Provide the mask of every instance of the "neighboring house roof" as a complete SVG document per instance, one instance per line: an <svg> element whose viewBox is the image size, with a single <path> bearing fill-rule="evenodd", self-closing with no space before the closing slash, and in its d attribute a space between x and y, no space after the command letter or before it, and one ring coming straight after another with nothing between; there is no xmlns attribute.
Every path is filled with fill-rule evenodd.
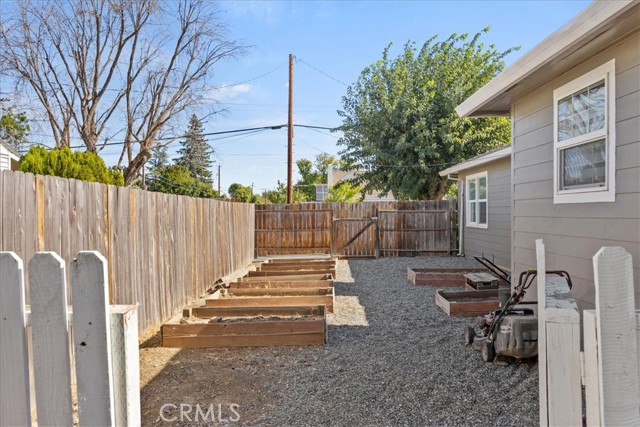
<svg viewBox="0 0 640 427"><path fill-rule="evenodd" d="M633 31L637 31L640 20L640 0L617 0L615 1L595 1L567 24L549 36L457 107L456 111L462 117L505 116L510 115L510 106L513 101L542 85L613 44Z"/></svg>
<svg viewBox="0 0 640 427"><path fill-rule="evenodd" d="M450 174L456 174L461 171L486 164L493 161L511 156L511 145L500 147L468 160L450 167L438 173L441 176L446 176Z"/></svg>
<svg viewBox="0 0 640 427"><path fill-rule="evenodd" d="M13 160L18 161L20 160L21 155L15 148L8 144L2 141L0 141L0 145L5 149L7 153Z"/></svg>

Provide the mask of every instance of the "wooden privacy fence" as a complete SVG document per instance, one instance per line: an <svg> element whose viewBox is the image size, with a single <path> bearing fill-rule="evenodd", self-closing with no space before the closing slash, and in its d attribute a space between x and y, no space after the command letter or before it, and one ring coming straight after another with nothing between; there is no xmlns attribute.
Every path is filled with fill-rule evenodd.
<svg viewBox="0 0 640 427"><path fill-rule="evenodd" d="M538 337L540 400L540 425L547 426L583 425L582 385L584 389L586 421L587 426L640 426L640 310L635 310L632 260L630 254L620 247L603 247L593 258L596 298L596 310L583 310L582 327L585 348L580 352L580 314L576 303L566 286L560 287L544 279L545 256L543 240L536 240L538 279L539 332Z"/></svg>
<svg viewBox="0 0 640 427"><path fill-rule="evenodd" d="M455 201L414 201L408 202L315 203L308 203L288 205L256 205L255 256L265 256L289 254L325 253L348 257L409 256L421 254L448 255L457 245L457 214Z"/></svg>
<svg viewBox="0 0 640 427"><path fill-rule="evenodd" d="M254 205L187 197L49 176L40 176L27 173L4 171L0 173L0 251L15 251L23 259L29 259L38 251L55 251L67 260L81 250L97 250L106 257L111 267L108 275L110 304L140 304L139 315L140 332L153 328L182 309L185 304L202 295L216 280L244 267L252 261L254 249Z"/></svg>
<svg viewBox="0 0 640 427"><path fill-rule="evenodd" d="M0 345L0 426L32 426L32 403L34 402L38 425L74 426L73 395L77 396L77 418L79 425L123 426L140 424L139 364L137 314L137 306L108 306L107 262L98 252L79 252L71 264L71 282L72 310L68 310L65 262L54 252L38 252L29 263L29 291L26 290L22 260L14 252L0 252ZM30 297L30 308L24 304L27 292Z"/></svg>

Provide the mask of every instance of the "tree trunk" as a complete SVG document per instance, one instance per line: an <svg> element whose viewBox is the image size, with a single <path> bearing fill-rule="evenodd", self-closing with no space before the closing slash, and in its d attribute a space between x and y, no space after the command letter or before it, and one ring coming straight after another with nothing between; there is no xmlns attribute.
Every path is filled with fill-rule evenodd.
<svg viewBox="0 0 640 427"><path fill-rule="evenodd" d="M124 176L125 186L130 186L134 182L138 175L139 171L143 168L147 161L151 158L152 154L148 149L142 148L140 152L133 158L129 165L124 172Z"/></svg>

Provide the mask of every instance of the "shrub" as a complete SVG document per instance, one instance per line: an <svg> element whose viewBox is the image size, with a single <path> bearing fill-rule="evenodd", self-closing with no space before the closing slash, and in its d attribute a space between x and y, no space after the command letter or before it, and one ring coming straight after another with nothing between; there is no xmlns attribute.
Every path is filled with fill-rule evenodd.
<svg viewBox="0 0 640 427"><path fill-rule="evenodd" d="M124 179L122 174L119 170L112 168L107 168L103 160L97 154L89 152L73 152L67 147L48 150L40 146L33 146L21 160L20 171L43 175L48 175L116 185L120 186L124 185Z"/></svg>

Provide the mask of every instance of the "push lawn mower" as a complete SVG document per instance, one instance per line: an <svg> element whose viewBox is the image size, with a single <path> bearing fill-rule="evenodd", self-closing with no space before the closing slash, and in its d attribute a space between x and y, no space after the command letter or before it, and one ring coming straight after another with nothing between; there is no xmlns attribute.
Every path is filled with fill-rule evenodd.
<svg viewBox="0 0 640 427"><path fill-rule="evenodd" d="M518 284L505 302L501 304L501 308L486 315L476 318L476 325L468 325L465 329L464 334L465 344L472 344L473 348L481 351L482 359L486 362L492 362L497 355L513 357L519 359L537 356L538 319L533 309L522 307L516 307L516 305L537 304L537 302L530 301L522 302L527 290L538 275L536 270L528 270L520 274ZM547 271L546 275L558 275L566 279L570 290L572 286L569 274L565 271Z"/></svg>

